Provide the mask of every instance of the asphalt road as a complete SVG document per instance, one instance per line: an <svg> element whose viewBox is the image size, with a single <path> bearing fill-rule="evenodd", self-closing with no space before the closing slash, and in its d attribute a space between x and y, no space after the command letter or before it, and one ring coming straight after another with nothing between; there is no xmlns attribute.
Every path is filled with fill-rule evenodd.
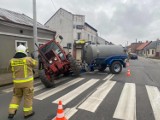
<svg viewBox="0 0 160 120"><path fill-rule="evenodd" d="M35 90L34 103L33 107L36 114L28 120L52 120L56 116L58 100L62 100L63 106L64 111L65 109L65 117L71 120L118 120L122 119L127 120L160 120L160 62L149 59L139 58L139 60L130 60L130 66L122 71L122 73L117 75L113 75L109 73L108 69L102 73L97 71L89 73L83 73L80 77L76 78L71 77L61 78L59 83L57 83L56 87L48 89L43 86L39 79L35 80L34 87L35 85ZM8 106L10 102L12 95L12 85L7 86L0 88L0 120L7 120L8 112ZM13 120L23 120L23 107L22 109L23 101L21 106ZM126 73L129 68L131 72L131 76L127 78Z"/></svg>

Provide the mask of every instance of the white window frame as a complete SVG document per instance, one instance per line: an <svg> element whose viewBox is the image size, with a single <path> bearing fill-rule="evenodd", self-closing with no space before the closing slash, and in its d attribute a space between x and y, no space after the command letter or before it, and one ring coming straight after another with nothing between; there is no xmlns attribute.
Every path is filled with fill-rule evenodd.
<svg viewBox="0 0 160 120"><path fill-rule="evenodd" d="M29 48L28 47L28 41L19 40L15 40L15 50L18 46L17 42L18 44L18 42L25 43L25 47Z"/></svg>

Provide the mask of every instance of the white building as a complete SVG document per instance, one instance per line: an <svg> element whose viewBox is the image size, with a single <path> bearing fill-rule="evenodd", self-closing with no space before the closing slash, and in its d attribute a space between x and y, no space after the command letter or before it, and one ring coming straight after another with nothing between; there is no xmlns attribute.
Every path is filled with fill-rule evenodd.
<svg viewBox="0 0 160 120"><path fill-rule="evenodd" d="M99 44L103 44L107 45L112 44L101 37L98 36L98 41L95 43Z"/></svg>
<svg viewBox="0 0 160 120"><path fill-rule="evenodd" d="M52 29L56 30L57 34L58 34L62 35L64 39L63 40L61 43L61 45L65 48L69 49L70 52L73 52L74 57L76 57L76 59L81 60L81 53L82 45L80 45L82 41L84 42L88 42L88 41L92 43L97 43L95 42L99 39L98 38L97 30L87 23L85 21L85 16L83 15L79 15L73 14L61 8L45 23L45 27L46 26ZM78 45L75 45L76 44Z"/></svg>

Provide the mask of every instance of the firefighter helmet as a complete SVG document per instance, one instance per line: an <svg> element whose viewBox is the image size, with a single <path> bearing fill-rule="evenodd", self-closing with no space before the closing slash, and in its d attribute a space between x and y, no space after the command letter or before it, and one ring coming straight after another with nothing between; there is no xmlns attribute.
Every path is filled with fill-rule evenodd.
<svg viewBox="0 0 160 120"><path fill-rule="evenodd" d="M20 44L16 49L16 52L20 52L26 54L27 56L27 48L23 45Z"/></svg>

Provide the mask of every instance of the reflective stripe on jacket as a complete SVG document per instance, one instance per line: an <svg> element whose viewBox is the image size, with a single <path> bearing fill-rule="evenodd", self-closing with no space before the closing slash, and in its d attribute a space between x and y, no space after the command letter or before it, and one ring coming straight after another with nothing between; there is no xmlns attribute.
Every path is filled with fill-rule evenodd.
<svg viewBox="0 0 160 120"><path fill-rule="evenodd" d="M30 57L25 57L23 58L12 58L10 62L11 70L12 68L13 78L13 82L16 83L21 83L28 82L33 80L33 69L36 65L37 67L37 61L33 59Z"/></svg>

